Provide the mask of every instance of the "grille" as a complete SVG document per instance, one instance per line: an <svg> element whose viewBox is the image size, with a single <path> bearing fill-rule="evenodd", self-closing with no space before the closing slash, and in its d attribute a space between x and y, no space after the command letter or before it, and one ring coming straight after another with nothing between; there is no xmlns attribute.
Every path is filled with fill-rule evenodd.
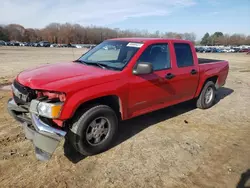
<svg viewBox="0 0 250 188"><path fill-rule="evenodd" d="M23 105L29 102L33 99L36 98L36 94L34 90L33 90L28 87L22 85L15 80L14 79L13 86L15 88L12 88L18 91L14 92L13 93L13 97L16 103L20 105Z"/></svg>

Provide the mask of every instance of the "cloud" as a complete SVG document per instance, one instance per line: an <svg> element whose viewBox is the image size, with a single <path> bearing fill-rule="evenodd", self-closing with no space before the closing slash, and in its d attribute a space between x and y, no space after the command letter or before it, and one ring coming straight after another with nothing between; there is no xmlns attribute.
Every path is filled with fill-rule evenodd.
<svg viewBox="0 0 250 188"><path fill-rule="evenodd" d="M216 11L209 13L212 15L218 15L220 13Z"/></svg>
<svg viewBox="0 0 250 188"><path fill-rule="evenodd" d="M222 5L220 4L222 3L217 0L208 0L207 3L213 6L217 6Z"/></svg>
<svg viewBox="0 0 250 188"><path fill-rule="evenodd" d="M82 24L83 25L100 25L104 26L109 24L113 24L130 18L136 17L159 16L166 16L179 9L191 6L195 4L195 0L52 0L33 0L26 3L22 0L9 0L1 3L0 20L0 24L18 23L23 25L26 27L34 27L41 28L52 22L65 23L65 22Z"/></svg>

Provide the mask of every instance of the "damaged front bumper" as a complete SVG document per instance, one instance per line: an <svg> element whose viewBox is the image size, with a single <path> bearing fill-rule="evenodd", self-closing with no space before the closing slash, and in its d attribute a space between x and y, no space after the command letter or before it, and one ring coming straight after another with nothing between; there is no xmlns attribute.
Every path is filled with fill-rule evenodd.
<svg viewBox="0 0 250 188"><path fill-rule="evenodd" d="M17 105L13 99L8 100L8 110L11 116L21 123L24 129L25 134L26 138L32 141L35 148L35 152L37 159L44 161L49 160L56 148L59 143L64 137L66 134L66 132L62 130L53 127L43 122L39 117L39 116L31 112L27 109ZM29 114L30 116L31 117L24 116L24 114Z"/></svg>

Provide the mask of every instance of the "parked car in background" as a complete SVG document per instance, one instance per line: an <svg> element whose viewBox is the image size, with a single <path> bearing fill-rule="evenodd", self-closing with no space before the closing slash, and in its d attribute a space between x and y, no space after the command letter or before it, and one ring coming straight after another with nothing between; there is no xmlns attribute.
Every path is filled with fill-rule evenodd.
<svg viewBox="0 0 250 188"><path fill-rule="evenodd" d="M228 49L222 49L221 51L225 53L229 52Z"/></svg>
<svg viewBox="0 0 250 188"><path fill-rule="evenodd" d="M77 44L74 46L77 48L82 48L82 46Z"/></svg>
<svg viewBox="0 0 250 188"><path fill-rule="evenodd" d="M116 50L116 48L117 47L113 46L109 45L111 46L104 46L103 49L108 50Z"/></svg>
<svg viewBox="0 0 250 188"><path fill-rule="evenodd" d="M216 51L218 53L223 53L222 50L217 48Z"/></svg>
<svg viewBox="0 0 250 188"><path fill-rule="evenodd" d="M0 46L5 46L6 44L6 42L2 40L0 40Z"/></svg>
<svg viewBox="0 0 250 188"><path fill-rule="evenodd" d="M5 45L9 46L13 46L15 45L11 42L9 41L5 43L7 44Z"/></svg>
<svg viewBox="0 0 250 188"><path fill-rule="evenodd" d="M33 46L33 42L27 42L27 46L32 47Z"/></svg>
<svg viewBox="0 0 250 188"><path fill-rule="evenodd" d="M64 48L69 46L66 44L57 44L57 47Z"/></svg>
<svg viewBox="0 0 250 188"><path fill-rule="evenodd" d="M200 52L200 49L202 48L198 47L195 47L196 52Z"/></svg>
<svg viewBox="0 0 250 188"><path fill-rule="evenodd" d="M96 46L90 46L88 49L90 50L94 48Z"/></svg>
<svg viewBox="0 0 250 188"><path fill-rule="evenodd" d="M29 42L23 42L24 46L29 46Z"/></svg>
<svg viewBox="0 0 250 188"><path fill-rule="evenodd" d="M211 51L213 53L217 53L221 52L221 50L216 48L212 48Z"/></svg>
<svg viewBox="0 0 250 188"><path fill-rule="evenodd" d="M71 48L76 48L76 46L70 43L69 44L68 43L66 47Z"/></svg>
<svg viewBox="0 0 250 188"><path fill-rule="evenodd" d="M234 47L233 50L234 48L234 52L239 52L240 50L240 48L238 48Z"/></svg>
<svg viewBox="0 0 250 188"><path fill-rule="evenodd" d="M38 47L50 47L51 43L50 45L50 42L46 41L41 41L38 43Z"/></svg>
<svg viewBox="0 0 250 188"><path fill-rule="evenodd" d="M204 49L203 53L207 53L212 52L212 49L211 48L207 48L205 49Z"/></svg>
<svg viewBox="0 0 250 188"><path fill-rule="evenodd" d="M214 45L216 46L196 46L195 49L197 53L210 53L208 52L217 53L233 53L244 52L248 52L248 51L250 48L250 46L245 45L237 46L230 46L216 45L218 46Z"/></svg>
<svg viewBox="0 0 250 188"><path fill-rule="evenodd" d="M40 47L40 44L36 42L33 42L32 45L34 47Z"/></svg>
<svg viewBox="0 0 250 188"><path fill-rule="evenodd" d="M243 48L245 49L240 49L239 52L248 52L249 49Z"/></svg>
<svg viewBox="0 0 250 188"><path fill-rule="evenodd" d="M20 46L20 43L17 41L11 41L7 44L10 46Z"/></svg>
<svg viewBox="0 0 250 188"><path fill-rule="evenodd" d="M199 47L198 52L203 53L205 50L205 48L200 48Z"/></svg>
<svg viewBox="0 0 250 188"><path fill-rule="evenodd" d="M56 44L50 44L50 47L58 47L58 45Z"/></svg>

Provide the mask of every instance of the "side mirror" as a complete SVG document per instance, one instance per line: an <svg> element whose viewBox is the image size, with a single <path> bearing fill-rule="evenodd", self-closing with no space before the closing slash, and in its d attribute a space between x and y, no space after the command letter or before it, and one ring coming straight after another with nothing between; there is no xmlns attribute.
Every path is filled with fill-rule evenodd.
<svg viewBox="0 0 250 188"><path fill-rule="evenodd" d="M135 68L134 67L133 74L137 75L144 74L149 74L153 72L153 67L151 63L147 62L140 62L140 64L139 62Z"/></svg>

